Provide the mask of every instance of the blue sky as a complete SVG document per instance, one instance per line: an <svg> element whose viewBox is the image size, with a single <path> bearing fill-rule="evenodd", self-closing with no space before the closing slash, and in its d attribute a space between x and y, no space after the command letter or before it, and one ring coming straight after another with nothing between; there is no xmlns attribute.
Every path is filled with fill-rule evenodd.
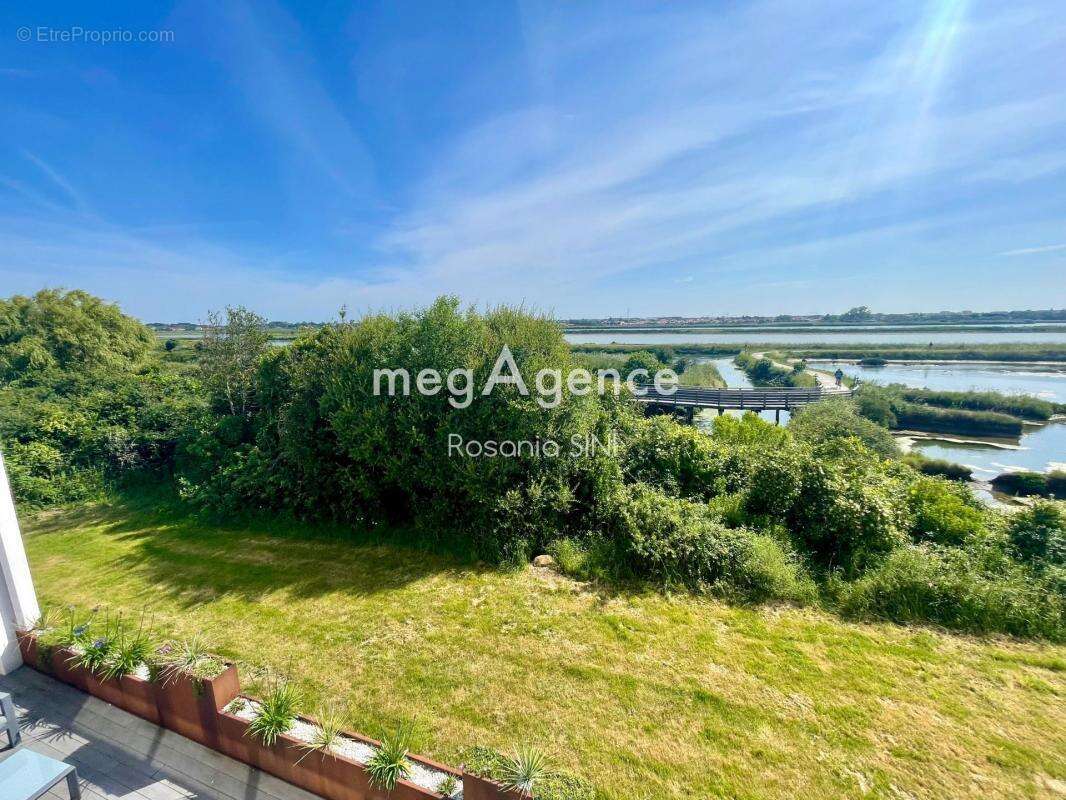
<svg viewBox="0 0 1066 800"><path fill-rule="evenodd" d="M85 287L147 320L198 320L211 309L241 302L274 319L328 319L344 304L353 312L415 306L447 292L476 303L517 302L563 315L837 312L862 303L883 311L1066 306L1066 19L1059 0L1040 2L648 2L292 3L211 1L176 3L38 3L0 10L0 294L27 293L44 286ZM76 26L85 30L172 31L170 43L49 41Z"/></svg>

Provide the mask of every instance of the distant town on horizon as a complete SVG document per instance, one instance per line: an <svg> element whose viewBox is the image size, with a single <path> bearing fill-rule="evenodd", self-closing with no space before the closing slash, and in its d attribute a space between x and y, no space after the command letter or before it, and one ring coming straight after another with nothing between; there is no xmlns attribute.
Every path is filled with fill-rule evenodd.
<svg viewBox="0 0 1066 800"><path fill-rule="evenodd" d="M626 316L598 318L571 318L558 320L567 328L727 327L794 325L803 326L831 325L946 325L1052 323L1066 322L1066 309L1041 309L977 312L969 310L928 312L886 313L875 312L862 305L840 314L776 315L709 315L692 317L678 316ZM204 326L198 322L151 322L146 325L156 331L196 331ZM272 320L265 325L269 329L296 329L304 327L318 327L328 323L320 321L294 321Z"/></svg>

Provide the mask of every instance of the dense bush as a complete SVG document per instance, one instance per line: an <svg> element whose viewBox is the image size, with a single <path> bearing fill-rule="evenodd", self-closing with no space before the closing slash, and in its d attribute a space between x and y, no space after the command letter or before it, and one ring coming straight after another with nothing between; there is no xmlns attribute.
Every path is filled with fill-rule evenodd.
<svg viewBox="0 0 1066 800"><path fill-rule="evenodd" d="M1048 473L1040 473L1023 471L1002 473L991 480L994 490L1004 493L1021 496L1040 496L1066 499L1066 473L1059 471Z"/></svg>
<svg viewBox="0 0 1066 800"><path fill-rule="evenodd" d="M856 576L877 559L908 541L911 526L910 511L905 501L909 470L898 462L888 461L853 437L828 441L816 448L812 459L804 470L799 495L788 515L789 528L815 563L827 569L840 569L849 577Z"/></svg>
<svg viewBox="0 0 1066 800"><path fill-rule="evenodd" d="M169 472L175 453L203 406L195 381L166 371L148 357L152 335L137 321L122 315L117 308L81 292L41 291L32 298L18 297L0 301L0 372L6 371L6 384L0 391L0 438L15 498L26 507L45 506L86 499L102 492L108 484L146 470Z"/></svg>
<svg viewBox="0 0 1066 800"><path fill-rule="evenodd" d="M961 548L938 548L927 544L899 548L855 582L839 585L841 608L847 613L863 616L878 616L902 622L932 621L954 629L979 633L1001 631L1020 636L1037 636L1059 641L1066 639L1066 608L1063 597L1034 573L1004 558L991 570L978 557Z"/></svg>
<svg viewBox="0 0 1066 800"><path fill-rule="evenodd" d="M844 398L832 398L805 407L794 413L789 423L789 429L798 440L814 445L841 438L857 438L868 448L884 457L899 458L899 450L891 434L883 427L860 415L854 402Z"/></svg>
<svg viewBox="0 0 1066 800"><path fill-rule="evenodd" d="M615 544L616 568L620 575L649 579L667 586L682 586L692 589L706 589L722 595L751 600L810 600L814 593L797 562L773 539L744 529L730 528L704 504L665 495L656 489L638 483L624 488L613 500L608 535Z"/></svg>
<svg viewBox="0 0 1066 800"><path fill-rule="evenodd" d="M935 477L923 477L911 482L907 490L907 500L913 515L911 525L914 538L918 541L927 541L939 544L962 545L979 538L988 531L987 512L967 487Z"/></svg>
<svg viewBox="0 0 1066 800"><path fill-rule="evenodd" d="M520 373L530 382L540 368L569 372L570 352L554 322L502 307L483 315L460 311L456 300L441 300L423 311L395 316L375 316L306 333L290 347L267 353L260 366L253 430L237 448L215 446L215 432L200 447L202 453L221 456L207 470L188 474L187 497L218 508L288 509L306 517L353 521L401 521L462 532L478 555L492 560L518 562L560 534L590 528L600 510L599 496L622 478L617 460L608 448L615 428L634 413L626 403L566 393L556 408L541 408L533 395L522 395L514 385L502 385L456 409L448 392L374 395L374 369L406 369L413 378L423 370L470 370L472 385L479 393L504 346L509 347ZM559 442L560 456L549 458L527 450L512 458L468 457L448 448L452 442ZM574 454L571 442L594 439L607 445L591 455Z"/></svg>
<svg viewBox="0 0 1066 800"><path fill-rule="evenodd" d="M642 482L655 486L672 495L706 499L717 494L734 490L744 477L736 453L692 426L679 425L670 417L658 416L636 423L626 438L623 465L625 478L631 482Z"/></svg>
<svg viewBox="0 0 1066 800"><path fill-rule="evenodd" d="M1006 527L1009 539L1014 550L1022 560L1039 565L1062 567L1066 565L1066 513L1058 503L1038 500L1031 508L1011 514Z"/></svg>
<svg viewBox="0 0 1066 800"><path fill-rule="evenodd" d="M797 371L792 369L779 366L766 357L756 358L752 353L742 352L735 357L734 361L747 375L754 385L759 386L784 387L809 387L814 386L816 382L813 376L806 374L801 370Z"/></svg>
<svg viewBox="0 0 1066 800"><path fill-rule="evenodd" d="M906 387L898 387L902 396L907 401L946 408L954 408L998 412L1026 419L1046 421L1053 415L1055 408L1054 403L1026 395L1010 395L989 391L944 391Z"/></svg>
<svg viewBox="0 0 1066 800"><path fill-rule="evenodd" d="M1021 419L1002 413L972 409L960 405L956 407L941 407L921 402L913 402L907 397L922 398L924 390L914 391L897 384L886 386L866 383L859 387L855 395L858 411L865 417L889 428L983 436L1018 437L1023 432ZM980 393L940 393L930 392L929 397L948 396L980 396Z"/></svg>
<svg viewBox="0 0 1066 800"><path fill-rule="evenodd" d="M1061 508L1044 503L1006 519L978 504L963 486L920 473L949 471L911 455L902 461L885 425L904 424L909 409L982 421L986 412L913 404L896 388L862 387L854 401L831 400L805 408L783 429L753 415L716 417L711 435L663 416L646 420L625 397L562 393L558 404L546 408L509 384L456 405L447 391L392 396L374 393L374 369L406 369L414 381L423 369L469 371L469 384L479 392L506 344L527 382L543 367L565 376L576 363L555 322L505 307L478 315L445 298L416 313L371 316L305 331L290 348L268 348L260 318L242 309L229 310L196 347L153 351L143 327L85 294L46 293L5 301L0 322L0 365L9 379L0 391L0 436L16 497L24 504L49 505L93 496L128 476L175 476L181 495L197 507L220 513L280 512L349 524L401 523L396 530L450 537L472 555L498 563L521 563L540 550L553 552L564 570L587 579L641 581L747 600L817 601L816 579L850 612L905 621L932 620L955 628L1061 638L1066 579ZM452 453L452 440L529 443L516 457L499 458ZM1066 491L1063 475L1004 475L1001 486L1044 494ZM738 359L770 381L781 372L811 378L743 355ZM656 368L677 355L666 351L643 353L629 364ZM559 455L546 455L540 445L559 442ZM598 444L592 453L573 449L573 443ZM612 352L612 365L625 367L624 358Z"/></svg>
<svg viewBox="0 0 1066 800"><path fill-rule="evenodd" d="M972 477L972 470L963 465L940 459L931 459L916 451L912 451L904 456L904 462L913 468L926 475L945 477L951 480L962 481L970 481Z"/></svg>
<svg viewBox="0 0 1066 800"><path fill-rule="evenodd" d="M893 405L893 412L897 419L897 427L901 429L1013 438L1019 437L1023 429L1022 421L1002 413L940 408L914 403L905 402Z"/></svg>

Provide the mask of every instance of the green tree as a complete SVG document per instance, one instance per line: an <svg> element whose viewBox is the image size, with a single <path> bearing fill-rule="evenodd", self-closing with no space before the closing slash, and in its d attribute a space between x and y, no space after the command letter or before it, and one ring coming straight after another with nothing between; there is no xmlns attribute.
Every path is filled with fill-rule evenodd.
<svg viewBox="0 0 1066 800"><path fill-rule="evenodd" d="M121 313L118 307L82 291L69 291L45 289L31 297L15 296L0 301L0 376L7 381L34 381L62 373L85 373L101 369L123 369L144 361L154 340L149 329L136 320Z"/></svg>
<svg viewBox="0 0 1066 800"><path fill-rule="evenodd" d="M665 368L665 364L652 352L645 350L631 353L624 363L621 372L622 379L627 379L635 370L642 369L647 371L647 375L639 375L634 379L637 384L650 384L653 380L656 372Z"/></svg>
<svg viewBox="0 0 1066 800"><path fill-rule="evenodd" d="M265 319L242 306L226 308L224 317L220 312L210 312L204 328L203 347L199 360L202 379L215 404L232 416L248 417L254 409L256 378L262 357L269 345L269 337L265 329Z"/></svg>

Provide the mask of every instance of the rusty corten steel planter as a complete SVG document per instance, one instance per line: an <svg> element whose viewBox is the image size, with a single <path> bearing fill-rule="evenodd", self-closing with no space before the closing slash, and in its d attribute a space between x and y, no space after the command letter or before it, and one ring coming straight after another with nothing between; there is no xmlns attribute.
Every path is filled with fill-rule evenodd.
<svg viewBox="0 0 1066 800"><path fill-rule="evenodd" d="M331 800L441 800L442 795L403 780L399 781L390 794L372 786L365 768L362 764L334 753L310 752L295 738L282 733L274 745L267 746L248 733L249 722L223 710L218 716L222 752L301 788ZM460 778L460 772L422 757L411 757L411 760ZM344 736L372 746L380 746L375 740L346 731ZM314 718L302 716L298 717L311 724L318 724Z"/></svg>
<svg viewBox="0 0 1066 800"><path fill-rule="evenodd" d="M87 692L87 680L89 672L76 664L74 660L78 654L66 647L57 647L52 651L51 658L52 674L58 679L83 691Z"/></svg>
<svg viewBox="0 0 1066 800"><path fill-rule="evenodd" d="M155 724L159 724L159 714L156 696L156 684L133 675L124 675L117 678L108 679L98 675L89 674L86 679L87 689L89 693L126 711Z"/></svg>
<svg viewBox="0 0 1066 800"><path fill-rule="evenodd" d="M16 631L15 633L23 663L26 665L41 671L45 671L39 661L39 651L37 638L36 634L30 631Z"/></svg>
<svg viewBox="0 0 1066 800"><path fill-rule="evenodd" d="M232 714L220 710L217 716L217 723L219 750L226 755L234 759L253 766L255 765L254 757L250 749L253 742L251 738L245 735L248 727L248 722Z"/></svg>
<svg viewBox="0 0 1066 800"><path fill-rule="evenodd" d="M267 745L249 733L250 723L246 720L221 710L218 715L219 740L222 751L227 755L316 794L321 794L324 778L321 768L322 754L308 751L299 740L282 733L273 745Z"/></svg>
<svg viewBox="0 0 1066 800"><path fill-rule="evenodd" d="M462 774L463 796L464 800L530 800L530 795L513 790L507 790L497 782L468 772L464 770Z"/></svg>
<svg viewBox="0 0 1066 800"><path fill-rule="evenodd" d="M85 684L87 692L96 697L115 706L122 707L122 688L119 679L109 679L86 670Z"/></svg>
<svg viewBox="0 0 1066 800"><path fill-rule="evenodd" d="M239 694L239 682L235 665L229 664L221 674L213 678L199 679L182 674L159 679L155 685L155 694L159 724L173 731L214 749L219 749L218 717L222 708Z"/></svg>

